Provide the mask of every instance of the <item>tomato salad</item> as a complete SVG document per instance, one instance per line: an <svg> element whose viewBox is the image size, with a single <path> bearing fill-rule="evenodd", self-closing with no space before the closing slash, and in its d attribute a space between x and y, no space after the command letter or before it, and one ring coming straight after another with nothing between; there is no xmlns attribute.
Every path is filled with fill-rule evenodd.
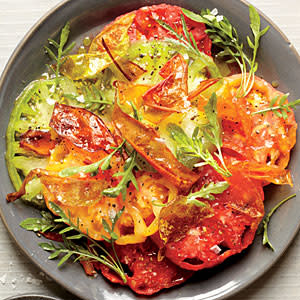
<svg viewBox="0 0 300 300"><path fill-rule="evenodd" d="M295 144L297 126L292 108L300 101L288 102L288 97L254 74L258 66L255 60L260 38L267 32L268 28L260 29L259 14L250 5L250 22L254 40L247 40L254 53L250 58L243 51L236 30L225 17L206 9L197 14L176 6L162 4L141 8L121 16L105 27L93 40L85 39L80 53L69 54L75 44L67 46L69 23L63 28L59 41L49 40L50 46L44 49L54 61L47 75L29 84L17 99L7 130L7 164L11 179L17 191L6 196L9 203L20 198L41 210L41 218L29 218L20 223L23 228L37 232L48 238L61 243L44 242L39 245L51 253L49 259L59 259L59 266L69 259L79 260L87 274L92 276L100 272L111 282L129 286L137 294L149 295L184 282L196 271L218 265L227 258L242 251L252 243L258 227L264 216L264 196L263 187L271 183L292 185L291 174L287 168L291 150ZM266 234L265 243L272 247Z"/></svg>

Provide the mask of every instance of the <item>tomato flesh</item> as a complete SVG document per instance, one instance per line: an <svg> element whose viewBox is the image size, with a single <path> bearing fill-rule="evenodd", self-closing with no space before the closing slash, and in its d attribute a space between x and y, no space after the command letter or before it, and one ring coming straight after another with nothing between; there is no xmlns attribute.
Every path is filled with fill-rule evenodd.
<svg viewBox="0 0 300 300"><path fill-rule="evenodd" d="M127 283L134 292L144 295L151 295L165 288L169 288L182 283L192 276L193 272L191 271L181 269L166 258L158 262L157 254L158 256L158 247L148 238L144 243L122 246L116 246L116 251L121 263L125 265L127 270ZM124 284L120 277L114 272L102 264L97 265L104 276L112 282Z"/></svg>
<svg viewBox="0 0 300 300"><path fill-rule="evenodd" d="M248 246L252 241L255 235L256 230L263 216L264 211L263 204L263 192L261 183L241 176L237 171L228 180L230 187L223 194L215 195L215 201L207 201L204 199L199 199L212 207L213 211L213 216L204 218L192 226L183 238L178 241L167 242L164 246L158 235L153 236L154 241L161 247L165 246L165 254L167 258L182 268L194 271L215 266L223 261L228 257L232 255L240 252ZM200 179L193 190L198 190L205 184L212 182L224 181L225 180L210 167L206 165L200 173Z"/></svg>
<svg viewBox="0 0 300 300"><path fill-rule="evenodd" d="M159 5L154 5L150 7L143 7L136 11L136 15L128 31L129 36L131 41L156 39L161 40L166 37L173 38L177 38L157 23L158 18L170 26L179 34L184 36L182 23L181 20L181 15L183 15L182 9L177 6L173 6L165 4L161 4ZM193 35L199 50L210 56L211 54L211 40L205 32L206 28L203 23L196 22L184 16L188 31Z"/></svg>

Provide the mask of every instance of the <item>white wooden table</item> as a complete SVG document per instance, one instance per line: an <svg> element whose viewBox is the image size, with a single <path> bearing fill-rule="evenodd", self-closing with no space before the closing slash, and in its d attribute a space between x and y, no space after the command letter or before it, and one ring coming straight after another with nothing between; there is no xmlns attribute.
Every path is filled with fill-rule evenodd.
<svg viewBox="0 0 300 300"><path fill-rule="evenodd" d="M75 300L75 297L66 292L66 291L42 273L18 250L16 245L13 243L6 230L0 220L0 300L13 295L32 292L60 297L65 300ZM277 264L262 277L249 287L230 300L300 300L300 235L298 235L291 246ZM2 72L10 55L24 35L39 18L50 9L60 2L60 0L0 0L0 73ZM300 53L300 0L248 0L254 5L262 11L275 22L288 37Z"/></svg>

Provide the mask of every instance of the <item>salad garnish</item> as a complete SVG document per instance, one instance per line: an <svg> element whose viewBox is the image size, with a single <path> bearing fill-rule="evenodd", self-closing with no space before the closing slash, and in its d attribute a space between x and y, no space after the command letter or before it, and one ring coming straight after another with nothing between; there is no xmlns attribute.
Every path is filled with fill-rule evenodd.
<svg viewBox="0 0 300 300"><path fill-rule="evenodd" d="M264 246L268 246L272 251L276 251L275 250L269 239L268 234L268 227L270 220L272 216L280 206L281 206L289 200L297 196L295 195L297 194L292 194L281 201L272 208L265 216L261 224L262 225L260 229L261 230L258 230L257 234L263 234L263 240L262 242Z"/></svg>
<svg viewBox="0 0 300 300"><path fill-rule="evenodd" d="M71 167L61 170L58 175L62 177L68 177L76 174L83 173L91 173L93 176L98 174L100 165L102 171L109 169L110 167L111 160L114 154L120 151L123 147L126 141L124 139L123 141L119 146L115 148L112 152L102 159L94 163L85 166Z"/></svg>
<svg viewBox="0 0 300 300"><path fill-rule="evenodd" d="M228 182L226 181L221 181L223 182L218 182L216 183L212 182L207 185L203 185L199 191L192 193L190 193L187 197L187 199L186 203L189 204L193 204L199 207L202 206L206 206L208 205L204 202L199 200L196 198L201 198L209 200L215 200L215 198L212 194L220 194L224 192L229 186Z"/></svg>
<svg viewBox="0 0 300 300"><path fill-rule="evenodd" d="M137 191L139 189L138 186L135 176L133 172L135 167L139 168L136 162L137 151L133 150L129 157L126 160L124 166L124 170L117 173L113 174L113 177L117 177L121 176L122 178L116 187L114 187L108 188L102 191L102 194L106 196L114 198L118 197L121 192L121 194L123 199L125 202L126 197L126 193L128 185L131 181Z"/></svg>
<svg viewBox="0 0 300 300"><path fill-rule="evenodd" d="M253 115L257 114L261 114L263 115L268 112L274 112L275 115L286 120L288 116L286 112L291 112L290 108L294 108L299 105L300 105L300 99L291 102L287 102L287 99L290 93L286 93L288 94L284 94L279 100L279 95L278 95L271 100L268 108L263 109L252 113Z"/></svg>
<svg viewBox="0 0 300 300"><path fill-rule="evenodd" d="M252 59L243 50L243 44L240 40L237 30L225 16L217 15L217 11L211 11L208 9L203 9L199 15L184 8L182 10L184 14L192 20L204 23L208 26L207 33L211 39L213 44L214 44L224 50L216 55L226 60L227 56L231 58L227 60L227 63L235 62L238 64L242 74L242 81L237 93L237 97L244 97L249 93L253 86L255 73L258 67L258 63L256 61L257 52L259 45L260 38L269 30L269 25L262 30L260 30L260 17L255 8L251 5L249 5L250 28L254 37L253 42L248 35L247 40L249 47L253 50Z"/></svg>
<svg viewBox="0 0 300 300"><path fill-rule="evenodd" d="M204 109L208 123L200 128L196 127L194 130L191 138L187 136L183 129L179 126L175 124L170 123L167 128L172 138L176 143L176 147L177 157L179 160L183 157L190 156L190 157L199 158L204 161L194 164L194 166L199 167L208 164L212 166L217 172L227 177L231 176L231 174L227 168L223 159L221 148L222 147L221 130L222 130L219 122L217 118L217 97L215 93L213 93ZM217 152L212 153L204 146L205 144L204 140L208 141L212 144L217 148ZM222 168L214 158L213 154L221 161Z"/></svg>
<svg viewBox="0 0 300 300"><path fill-rule="evenodd" d="M53 66L49 65L47 66L54 72L55 76L55 79L56 85L58 84L60 72L60 67L65 63L66 59L61 59L65 56L72 51L72 50L75 46L75 42L72 42L69 46L64 49L65 46L68 40L70 31L70 25L68 21L61 31L59 43L54 40L50 38L48 40L49 44L53 46L56 49L57 53L56 55L48 46L44 46L44 48L51 59L53 59L56 63L55 70Z"/></svg>
<svg viewBox="0 0 300 300"><path fill-rule="evenodd" d="M126 275L120 262L118 257L115 252L114 247L114 241L118 238L113 228L125 209L121 209L111 220L112 224L111 228L109 225L104 219L102 220L105 230L110 236L110 238L105 237L105 240L111 244L115 258L100 244L96 241L88 236L88 229L85 234L79 227L79 221L77 218L77 224L73 223L69 215L69 218L58 205L52 202L49 203L52 210L56 213L59 218L52 219L47 215L43 214L43 218L30 218L23 221L20 224L24 229L36 232L38 231L44 233L49 230L53 231L55 229L59 229L58 225L64 227L57 232L63 237L63 243L55 244L53 242L47 243L39 243L39 246L43 249L53 253L47 258L52 259L60 258L58 265L59 266L63 265L67 260L71 259L75 262L77 261L88 260L100 262L114 271L121 277L124 283L127 283ZM73 254L76 258L72 258Z"/></svg>

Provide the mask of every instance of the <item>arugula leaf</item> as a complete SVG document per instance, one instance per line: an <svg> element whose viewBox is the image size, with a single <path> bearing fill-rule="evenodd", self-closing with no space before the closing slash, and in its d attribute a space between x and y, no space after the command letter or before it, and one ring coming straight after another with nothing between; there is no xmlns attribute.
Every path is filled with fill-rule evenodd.
<svg viewBox="0 0 300 300"><path fill-rule="evenodd" d="M272 216L279 207L289 200L295 197L296 195L297 194L292 194L284 199L272 208L270 212L265 216L262 222L262 225L261 230L260 230L256 233L259 234L263 233L263 245L268 246L272 251L276 251L275 250L269 239L268 234L268 227L270 220Z"/></svg>
<svg viewBox="0 0 300 300"><path fill-rule="evenodd" d="M122 196L122 197L125 202L126 196L127 187L130 181L138 191L138 187L136 179L133 173L133 169L137 167L136 160L137 153L136 153L135 149L131 154L129 158L125 161L124 167L124 171L119 172L114 174L113 176L115 177L122 176L122 178L116 187L108 188L102 191L102 194L106 196L114 198L118 197L121 192Z"/></svg>
<svg viewBox="0 0 300 300"><path fill-rule="evenodd" d="M279 104L275 106L275 104L277 101L279 97L279 96L274 97L270 102L269 107L265 109L260 110L252 113L252 115L259 114L264 114L267 112L271 111L275 113L279 118L283 118L285 121L288 117L287 112L291 112L290 108L294 108L299 105L300 105L300 99L284 104L289 95L288 93L280 97Z"/></svg>
<svg viewBox="0 0 300 300"><path fill-rule="evenodd" d="M116 152L121 151L121 150L125 143L125 139L119 146L115 148L115 150L105 157L99 161L88 165L75 167L70 167L62 170L57 174L61 177L67 177L80 173L90 173L97 174L100 166L101 164L101 170L106 170L110 168L110 163L113 156Z"/></svg>
<svg viewBox="0 0 300 300"><path fill-rule="evenodd" d="M250 27L255 40L253 41L247 36L247 41L249 46L253 51L251 60L245 53L243 49L243 43L241 43L236 29L232 25L226 17L214 14L208 9L203 9L199 15L186 9L182 9L183 13L189 18L195 21L204 23L209 27L206 31L213 43L222 49L217 56L225 58L230 57L232 58L226 61L229 63L235 62L238 64L242 74L242 78L240 87L237 93L237 97L245 96L249 93L253 86L255 77L253 77L259 65L255 61L257 54L260 38L269 30L269 26L260 31L260 16L254 7L250 4L249 9ZM248 76L247 73L248 67L250 69Z"/></svg>
<svg viewBox="0 0 300 300"><path fill-rule="evenodd" d="M211 194L220 194L224 192L229 186L228 182L227 181L224 181L220 182L216 182L218 183L211 182L207 185L203 185L199 191L192 193L190 193L187 197L186 203L189 204L193 204L199 207L202 206L207 206L207 204L201 201L197 200L197 198L201 198L209 200L215 200L215 197Z"/></svg>
<svg viewBox="0 0 300 300"><path fill-rule="evenodd" d="M45 46L44 47L44 48L51 59L55 61L56 63L56 69L52 68L54 67L49 67L54 73L56 78L55 79L55 84L56 82L55 89L59 79L58 80L60 70L60 66L66 61L61 58L66 55L74 48L76 42L72 42L67 48L64 48L68 40L69 35L70 31L70 25L68 21L63 28L60 35L60 39L59 43L58 43L52 39L48 39L49 44L53 46L56 50L57 52L57 56L49 47Z"/></svg>

